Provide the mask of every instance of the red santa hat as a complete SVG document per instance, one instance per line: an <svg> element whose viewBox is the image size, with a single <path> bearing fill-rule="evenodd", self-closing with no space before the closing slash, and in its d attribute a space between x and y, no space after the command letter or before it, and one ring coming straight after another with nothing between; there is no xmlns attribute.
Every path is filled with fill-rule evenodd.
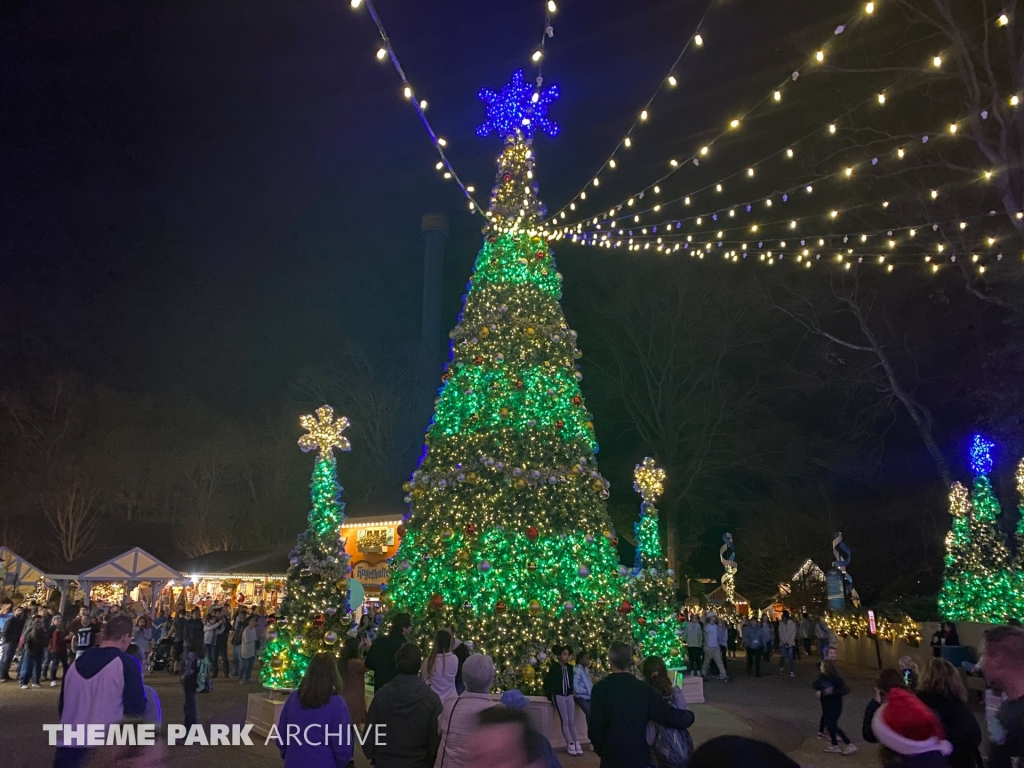
<svg viewBox="0 0 1024 768"><path fill-rule="evenodd" d="M896 688L889 692L887 701L878 710L872 719L872 731L879 742L894 752L903 755L916 755L937 751L945 755L951 754L952 746L945 738L943 727L936 714L912 693L903 689Z"/></svg>

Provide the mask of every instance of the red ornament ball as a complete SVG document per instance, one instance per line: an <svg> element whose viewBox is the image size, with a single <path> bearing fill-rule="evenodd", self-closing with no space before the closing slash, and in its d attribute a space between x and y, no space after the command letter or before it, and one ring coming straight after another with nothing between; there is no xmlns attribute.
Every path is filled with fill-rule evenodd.
<svg viewBox="0 0 1024 768"><path fill-rule="evenodd" d="M642 616L637 619L637 623L641 626L645 626L647 622L647 621L645 617Z"/></svg>
<svg viewBox="0 0 1024 768"><path fill-rule="evenodd" d="M476 526L471 523L465 526L464 530L466 534L472 536L476 534Z"/></svg>
<svg viewBox="0 0 1024 768"><path fill-rule="evenodd" d="M542 260L545 256L546 255L543 251L540 251L536 252L535 257L538 260Z"/></svg>
<svg viewBox="0 0 1024 768"><path fill-rule="evenodd" d="M406 533L406 527L401 524L397 526L397 533L399 537L404 537Z"/></svg>
<svg viewBox="0 0 1024 768"><path fill-rule="evenodd" d="M627 600L623 600L617 610L619 614L624 616L630 613L633 609L633 605Z"/></svg>
<svg viewBox="0 0 1024 768"><path fill-rule="evenodd" d="M555 422L556 429L562 429L564 426L564 421L560 419Z"/></svg>
<svg viewBox="0 0 1024 768"><path fill-rule="evenodd" d="M578 405L576 406L581 405L582 401L581 397L579 396L574 396L572 399L573 404Z"/></svg>
<svg viewBox="0 0 1024 768"><path fill-rule="evenodd" d="M277 622L277 618L275 615L271 614L271 615L267 616L267 621L268 625L271 625L276 623Z"/></svg>
<svg viewBox="0 0 1024 768"><path fill-rule="evenodd" d="M525 532L526 538L530 541L536 541L539 537L539 530L533 526L527 527Z"/></svg>
<svg viewBox="0 0 1024 768"><path fill-rule="evenodd" d="M437 611L442 609L444 605L444 598L440 594L434 593L429 600L429 608L432 610Z"/></svg>
<svg viewBox="0 0 1024 768"><path fill-rule="evenodd" d="M511 181L513 177L511 173L507 172L502 175L502 177L503 181L507 183Z"/></svg>
<svg viewBox="0 0 1024 768"><path fill-rule="evenodd" d="M324 614L319 614L314 618L313 623L315 627L320 628L324 626L326 620Z"/></svg>
<svg viewBox="0 0 1024 768"><path fill-rule="evenodd" d="M482 356L476 356L473 361L475 365L480 365L484 362Z"/></svg>
<svg viewBox="0 0 1024 768"><path fill-rule="evenodd" d="M495 612L498 614L503 614L507 611L507 607L504 601L498 601L495 606Z"/></svg>

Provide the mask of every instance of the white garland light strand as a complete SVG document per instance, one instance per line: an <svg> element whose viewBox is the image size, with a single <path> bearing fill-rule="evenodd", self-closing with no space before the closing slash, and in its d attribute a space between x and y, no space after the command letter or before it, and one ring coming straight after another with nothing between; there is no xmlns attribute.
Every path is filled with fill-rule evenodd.
<svg viewBox="0 0 1024 768"><path fill-rule="evenodd" d="M474 196L476 189L474 185L464 183L454 167L445 150L447 143L446 139L437 135L425 113L429 102L416 93L400 63L390 39L372 0L350 0L350 7L356 11L365 6L380 35L380 46L376 53L376 59L380 61L389 60L402 81L404 98L412 104L438 155L439 159L434 168L442 173L445 180L453 180L459 187L468 202L469 210L483 217L487 208L482 208ZM538 90L543 82L541 75L543 62L546 51L546 40L553 36L552 18L557 11L557 0L543 0L545 27L540 43L529 57L538 70L537 85Z"/></svg>
<svg viewBox="0 0 1024 768"><path fill-rule="evenodd" d="M796 70L744 113L731 119L727 128L713 138L688 158L676 161L672 171L644 189L650 189L680 168L688 164L698 163L709 155L715 143L725 136L740 128L749 116L763 104L781 101L783 90L788 83L797 81L800 75L800 70ZM577 202L586 200L586 189L590 186L600 186L601 172L608 168L617 168L617 153L620 148L630 149L635 141L633 135L636 127L650 118L650 105L654 98L652 97L631 127L601 168L584 187L554 214L551 220L566 219L566 210L575 211ZM876 8L873 2L869 12L865 5L863 12L859 12L846 24L840 25L833 31L833 37L842 34L848 26L864 16L872 16ZM827 42L811 57L815 64L822 64L826 58ZM655 96L662 90L665 83L672 85L670 78L674 77L671 72L661 82ZM699 33L690 38L700 47L705 43Z"/></svg>

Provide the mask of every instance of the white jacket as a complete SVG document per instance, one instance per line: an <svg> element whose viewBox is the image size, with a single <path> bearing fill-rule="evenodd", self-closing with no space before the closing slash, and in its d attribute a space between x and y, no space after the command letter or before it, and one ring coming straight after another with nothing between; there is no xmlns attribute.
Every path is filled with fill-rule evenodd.
<svg viewBox="0 0 1024 768"><path fill-rule="evenodd" d="M478 716L480 712L498 704L496 697L482 693L472 693L467 691L458 696L450 698L444 702L443 710L438 722L441 740L433 768L468 768L472 761L473 756L469 750L471 736L479 730Z"/></svg>
<svg viewBox="0 0 1024 768"><path fill-rule="evenodd" d="M427 659L425 659L421 667L420 676L427 684L440 698L443 702L458 695L455 686L455 680L458 669L458 659L452 652L437 655L431 676L427 674Z"/></svg>
<svg viewBox="0 0 1024 768"><path fill-rule="evenodd" d="M700 648L703 640L703 628L699 621L695 620L688 620L685 625L685 640L688 647Z"/></svg>
<svg viewBox="0 0 1024 768"><path fill-rule="evenodd" d="M719 625L708 622L704 627L704 648L715 648L719 646L719 635L720 629Z"/></svg>
<svg viewBox="0 0 1024 768"><path fill-rule="evenodd" d="M778 632L780 645L787 646L791 646L796 644L797 632L797 624L791 618L790 620L778 623Z"/></svg>

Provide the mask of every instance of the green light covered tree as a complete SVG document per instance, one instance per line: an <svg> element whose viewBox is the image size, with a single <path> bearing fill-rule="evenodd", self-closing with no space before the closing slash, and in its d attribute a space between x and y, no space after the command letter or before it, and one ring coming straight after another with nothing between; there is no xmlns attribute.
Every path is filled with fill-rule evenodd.
<svg viewBox="0 0 1024 768"><path fill-rule="evenodd" d="M290 557L285 594L275 623L268 627L267 644L262 653L261 683L266 687L277 689L297 689L311 658L318 652L336 652L351 626L351 616L347 598L349 564L340 533L344 509L333 450L351 450L349 440L341 434L350 425L346 417L334 419L333 410L327 405L317 408L315 416L303 416L299 422L309 432L298 441L303 452L317 451L311 486L312 508L308 516L309 528L298 537L298 542Z"/></svg>
<svg viewBox="0 0 1024 768"><path fill-rule="evenodd" d="M672 666L682 666L683 633L677 616L674 581L662 549L657 508L654 503L662 492L666 472L657 466L652 458L646 457L642 464L636 466L634 488L643 497L640 520L634 526L637 542L635 567L630 575L629 586L630 601L633 606L633 632L635 641L645 656L660 656Z"/></svg>
<svg viewBox="0 0 1024 768"><path fill-rule="evenodd" d="M412 613L417 638L426 646L437 627L452 625L458 637L495 658L498 687L539 691L542 662L556 643L592 650L598 660L611 640L629 638L623 576L617 559L616 538L606 507L608 484L597 469L593 419L582 399L575 332L568 328L560 305L561 279L550 250L534 176L532 127L554 126L542 117L554 89L535 91L518 72L500 94L483 90L490 120L480 129L495 130L505 139L489 209L485 242L477 257L457 326L451 331L452 351L420 464L405 487L410 508L387 594L394 609Z"/></svg>
<svg viewBox="0 0 1024 768"><path fill-rule="evenodd" d="M1018 615L1024 606L1019 569L1015 566L1000 526L1001 509L988 477L992 467L991 450L995 445L976 434L971 449L971 466L975 476L971 494L959 483L954 483L950 495L950 513L953 519L951 529L947 536L944 581L939 597L939 609L945 618L955 621L987 621L1002 622L1009 616Z"/></svg>

